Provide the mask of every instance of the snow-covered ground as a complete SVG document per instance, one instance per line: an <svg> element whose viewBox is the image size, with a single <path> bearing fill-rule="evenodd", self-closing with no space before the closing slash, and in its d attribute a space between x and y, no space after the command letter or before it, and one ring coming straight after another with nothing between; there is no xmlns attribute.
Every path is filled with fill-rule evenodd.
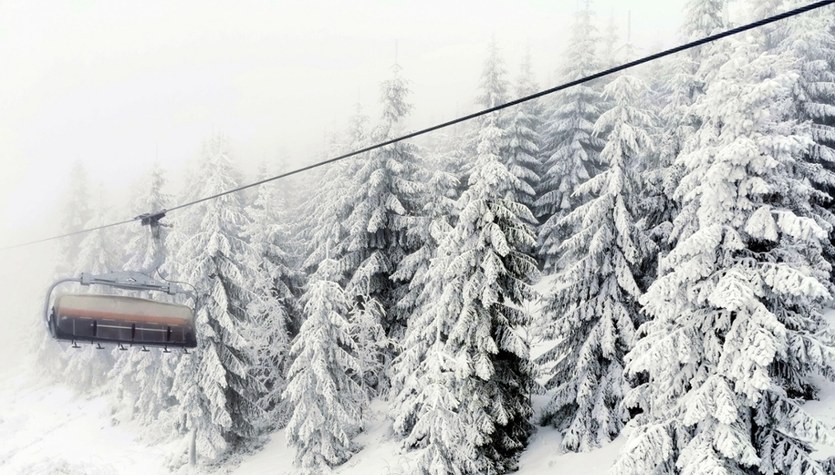
<svg viewBox="0 0 835 475"><path fill-rule="evenodd" d="M571 475L576 474L603 474L613 462L621 445L621 439L592 452L559 454L559 445L560 437L554 429L538 427L528 448L521 458L518 475L530 475L546 473ZM391 433L390 424L382 415L385 409L383 404L377 403L373 409L375 417L365 433L356 439L364 448L345 464L333 471L338 474L351 475L385 474L392 475L414 473L410 469L412 463L409 454L401 452ZM258 453L245 460L232 472L237 475L260 474L291 474L297 472L291 463L295 452L285 443L284 430L273 434L270 442Z"/></svg>
<svg viewBox="0 0 835 475"><path fill-rule="evenodd" d="M114 425L108 402L104 397L87 398L78 396L68 387L61 385L44 385L30 375L0 378L0 449L0 474L162 474L170 472L167 462L174 451L183 450L183 444L177 441L150 446L138 437L141 428L131 424ZM558 454L559 435L553 430L539 427L520 462L520 474L552 473L556 474L603 473L614 459L620 446L620 440L596 451L580 454ZM410 457L399 450L397 442L392 438L389 422L382 416L385 410L385 403L377 402L372 408L373 414L367 431L356 440L364 448L344 465L334 471L339 474L410 474ZM295 452L285 444L284 430L273 433L269 442L255 454L243 457L238 465L219 468L217 472L245 475L258 474L290 474L298 472L292 464Z"/></svg>
<svg viewBox="0 0 835 475"><path fill-rule="evenodd" d="M169 474L167 461L174 451L183 450L183 444L178 441L149 446L138 437L141 428L131 424L113 425L107 400L103 397L89 398L80 397L63 385L41 385L32 377L6 377L0 381L0 474ZM603 474L610 467L623 443L622 437L599 449L584 453L559 453L559 435L551 428L538 427L520 462L519 475L549 474ZM392 438L389 424L382 415L385 408L379 401L373 408L374 413L368 428L357 440L363 449L334 473L348 475L385 474L410 474L410 457L399 450L397 442ZM271 435L270 441L257 453L244 457L237 466L220 467L216 472L242 475L261 474L290 474L298 472L292 464L294 452L285 442L284 431L277 431ZM825 382L820 401L808 402L807 409L830 427L835 427L835 384ZM823 458L835 455L835 447L823 447L817 456Z"/></svg>
<svg viewBox="0 0 835 475"><path fill-rule="evenodd" d="M149 446L138 438L140 428L130 424L113 425L106 398L80 398L70 389L62 385L50 386L40 384L31 377L7 377L0 379L0 457L0 474L169 474L167 462L173 451L182 450L183 445L178 442ZM584 453L559 453L559 435L551 428L538 427L530 444L520 461L519 474L604 474L613 462L623 443L622 437L597 450ZM378 402L373 408L372 422L365 433L358 437L358 441L364 448L334 473L349 475L388 474L394 475L410 473L410 456L401 453L390 432L390 425L382 416L385 406ZM292 463L295 452L285 444L284 430L273 433L267 444L254 455L245 456L238 466L222 467L216 472L242 475L259 474L291 474L297 472ZM830 427L835 427L835 384L826 382L819 401L807 403L807 409ZM823 447L817 456L823 458L835 455L835 447Z"/></svg>
<svg viewBox="0 0 835 475"><path fill-rule="evenodd" d="M79 396L66 386L45 384L31 370L18 375L15 368L6 367L0 378L0 474L169 474L168 460L184 450L184 441L176 440L151 445L138 436L144 429L133 424L115 424L107 399L103 397L86 398ZM623 443L622 437L599 449L584 453L559 453L559 435L551 428L537 427L529 446L520 460L519 474L603 474L610 467ZM363 449L344 465L334 471L339 474L410 474L410 455L401 452L391 433L390 424L383 415L386 411L385 402L376 401L373 406L367 430L356 439ZM245 475L256 474L290 474L298 472L292 464L295 452L285 443L284 431L276 431L262 449L251 455L244 455L233 464L218 468L215 472ZM835 383L820 380L820 400L806 403L805 408L831 428L835 428ZM815 457L823 459L835 455L835 447L820 447ZM193 471L184 468L183 473L207 473L206 468ZM539 397L535 405L540 407L545 398ZM835 317L834 310L828 316L832 324Z"/></svg>
<svg viewBox="0 0 835 475"><path fill-rule="evenodd" d="M128 425L112 426L109 406L105 398L86 399L75 394L71 389L61 385L50 386L38 383L32 376L7 377L0 381L0 466L0 473L9 474L134 474L165 473L164 462L167 456L164 446L149 447L136 441L139 428Z"/></svg>

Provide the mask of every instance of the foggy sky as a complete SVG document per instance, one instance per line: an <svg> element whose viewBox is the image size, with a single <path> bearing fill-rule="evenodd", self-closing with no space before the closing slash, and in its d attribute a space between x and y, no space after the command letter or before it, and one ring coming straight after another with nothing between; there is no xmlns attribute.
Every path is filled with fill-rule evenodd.
<svg viewBox="0 0 835 475"><path fill-rule="evenodd" d="M65 177L73 160L82 160L90 173L91 183L104 186L103 200L124 204L124 189L156 159L175 174L198 153L201 142L215 130L229 135L237 159L246 172L254 169L257 162L282 156L293 163L308 163L323 159L325 135L343 130L355 103L359 100L373 120L376 115L379 82L387 78L395 56L411 86L414 109L409 125L419 127L476 109L473 103L488 40L495 35L512 78L526 48L530 48L540 86L551 86L577 1L261 1L227 2L188 1L166 2L89 1L0 1L0 245L58 232L52 218L66 189ZM634 42L647 50L673 43L684 1L596 0L593 4L601 30L612 18L625 36L629 11Z"/></svg>

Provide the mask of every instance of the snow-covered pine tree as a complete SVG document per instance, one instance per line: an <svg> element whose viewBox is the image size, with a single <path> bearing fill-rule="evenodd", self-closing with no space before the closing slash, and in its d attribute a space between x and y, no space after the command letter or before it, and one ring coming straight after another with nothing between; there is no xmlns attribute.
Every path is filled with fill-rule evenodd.
<svg viewBox="0 0 835 475"><path fill-rule="evenodd" d="M443 164L443 169L454 177L458 183L458 195L460 195L466 187L473 162L469 159L475 154L475 145L469 146L470 141L466 138L472 136L471 129L479 129L473 121L458 124L449 128L441 130L431 134L432 139L428 140L426 156L430 157L426 162L426 168L432 170L439 169L430 162L438 160Z"/></svg>
<svg viewBox="0 0 835 475"><path fill-rule="evenodd" d="M126 353L118 348L112 350L114 364L108 376L111 396L116 400L114 409L125 408L144 425L153 425L157 418L174 401L170 396L171 380L176 362L176 358L168 358L156 351L143 352L136 349ZM154 266L162 265L166 254L164 240L168 233L163 231L161 235L163 249L158 250L147 228L136 226L126 248L122 250L127 257L122 271L151 272ZM166 185L165 171L155 162L148 174L142 178L132 200L132 211L134 215L162 210L171 203L171 197L164 189Z"/></svg>
<svg viewBox="0 0 835 475"><path fill-rule="evenodd" d="M509 86L507 78L507 72L500 54L499 48L495 37L492 37L488 45L488 53L482 68L479 93L477 100L479 106L487 108L507 102L509 98L508 93ZM489 118L485 118L484 121L492 120L496 121L496 125L500 127L504 125L504 114L501 112L497 112L495 117Z"/></svg>
<svg viewBox="0 0 835 475"><path fill-rule="evenodd" d="M349 314L349 334L354 343L359 369L357 373L357 379L369 397L380 395L388 387L381 384L388 382L387 368L388 356L390 352L390 342L381 323L385 314L385 310L380 302L367 293L355 296L353 304Z"/></svg>
<svg viewBox="0 0 835 475"><path fill-rule="evenodd" d="M64 357L66 364L64 371L65 381L72 385L78 390L84 392L101 391L113 364L113 360L109 352L99 345L95 345L88 341L78 341L78 345L82 348L65 347ZM88 233L84 236L79 246L78 255L74 265L77 273L102 274L113 272L119 268L119 263L115 262L115 247L108 229L99 229ZM110 221L105 213L105 205L102 199L101 186L98 186L97 205L91 207L93 218L82 227L95 227ZM76 289L80 292L100 294L113 293L109 289L98 287Z"/></svg>
<svg viewBox="0 0 835 475"><path fill-rule="evenodd" d="M141 181L132 201L132 211L137 214L150 213L163 210L172 203L172 197L166 190L167 184L166 171L156 161L147 174ZM154 242L150 233L147 228L142 228L141 232L132 233L132 237L127 245L128 257L124 266L125 270L143 271L150 268L154 262L156 256Z"/></svg>
<svg viewBox="0 0 835 475"><path fill-rule="evenodd" d="M70 171L69 188L64 196L65 204L62 210L61 223L61 229L63 233L70 233L84 228L91 221L90 200L90 192L86 169L81 161L75 161ZM64 351L66 346L52 338L42 320L38 319L32 326L34 342L36 349L34 353L36 366L46 375L58 379L62 378L66 375L64 369L67 363ZM83 235L76 235L60 240L58 259L54 272L55 279L79 275L80 270L76 268Z"/></svg>
<svg viewBox="0 0 835 475"><path fill-rule="evenodd" d="M601 65L604 68L610 68L618 65L622 62L621 57L619 32L614 15L610 15L602 38Z"/></svg>
<svg viewBox="0 0 835 475"><path fill-rule="evenodd" d="M306 240L305 259L301 268L312 274L319 263L329 257L339 261L346 251L342 247L349 232L349 228L347 222L352 210L351 181L356 171L368 159L368 155L361 155L329 166L318 182L317 190L302 208L306 217L302 232ZM357 102L344 142L330 148L333 156L362 148L369 144L369 133L367 129L367 118L362 109L361 105Z"/></svg>
<svg viewBox="0 0 835 475"><path fill-rule="evenodd" d="M731 57L717 72L693 108L702 125L676 160L685 173L674 195L682 207L672 229L678 238L674 249L659 261L660 275L640 300L651 320L641 327L639 341L627 357L626 372L646 379L626 396L626 406L642 410L614 469L618 473L711 473L824 474L819 464L810 457L811 443L833 443L824 425L805 413L795 398L815 391L811 377L817 373L832 378L835 373L835 342L821 335L826 325L820 314L821 303L830 297L825 284L829 268L821 257L821 242L827 239L826 233L811 217L809 198L814 190L796 167L811 144L804 132L807 124L798 124L787 110L797 75L790 57L761 51L747 40L724 44Z"/></svg>
<svg viewBox="0 0 835 475"><path fill-rule="evenodd" d="M135 357L131 353L131 358L137 358L134 369L137 373L136 381L139 391L134 404L134 418L147 428L145 436L154 439L164 439L175 433L180 415L178 405L179 395L174 393L174 382L178 368L183 359L191 356L173 350L167 355L164 350L154 349L149 352L143 352ZM178 261L178 251L187 238L186 222L173 215L168 221L173 227L163 230L162 237L165 250L165 258L158 275L168 278L176 277L181 267ZM179 296L174 300L181 304L191 305L195 303L189 296ZM183 290L194 291L189 285L182 285ZM172 198L164 192L161 199L168 200Z"/></svg>
<svg viewBox="0 0 835 475"><path fill-rule="evenodd" d="M71 232L83 229L94 218L91 208L90 185L85 167L81 161L75 161L72 166L69 176L70 189L67 194L61 220L63 230ZM61 240L60 255L61 259L60 263L56 268L56 274L63 277L77 274L78 270L75 266L78 260L82 242L85 237L82 233Z"/></svg>
<svg viewBox="0 0 835 475"><path fill-rule="evenodd" d="M409 291L397 304L412 311L402 345L402 351L392 363L393 429L402 436L410 435L402 442L405 448L423 447L417 464L425 473L442 474L466 472L468 465L460 463L460 453L475 453L474 441L465 437L469 428L467 419L453 416L458 411L459 401L453 393L460 380L455 376L444 346L450 319L437 305L437 300L445 291L446 280L443 275L449 260L449 250L442 246L457 221L457 201L462 193L456 177L455 154L445 154L436 158L430 167L435 170L427 187L427 201L419 228L424 245L417 251L406 257L397 272L409 285ZM473 473L479 472L477 463L468 470ZM428 434L429 440L422 441Z"/></svg>
<svg viewBox="0 0 835 475"><path fill-rule="evenodd" d="M680 82L677 86L677 92L684 95L684 104L692 104L697 98L703 94L721 65L727 60L726 46L718 43L711 43L702 47L689 50L682 58L681 66L683 75ZM683 40L689 42L714 34L726 29L730 26L727 17L728 0L688 0L685 9L685 17L682 26L682 32ZM695 118L689 116L688 121Z"/></svg>
<svg viewBox="0 0 835 475"><path fill-rule="evenodd" d="M359 160L353 173L349 196L351 212L346 222L347 235L338 248L343 254L341 259L349 279L346 290L352 298L366 293L381 303L386 311L382 324L389 338L399 338L403 334L407 316L396 309L396 303L407 290L407 286L392 281L391 277L404 257L419 247L420 243L411 241L409 231L419 210L424 178L419 161L417 147L407 142L399 142L369 153L369 157ZM408 102L408 89L406 81L402 78L400 65L394 64L392 78L384 82L381 89L382 117L371 137L375 143L397 136L403 129L403 123L412 106Z"/></svg>
<svg viewBox="0 0 835 475"><path fill-rule="evenodd" d="M294 327L302 321L301 310L296 297L292 289L299 279L291 265L291 256L285 249L289 225L286 204L276 184L266 184L259 187L255 202L246 210L249 218L243 229L243 234L254 251L248 255L256 260L244 263L248 287L253 291L247 310L253 322L252 328L253 332L249 337L255 349L253 374L259 379L266 392L259 401L266 412L266 426L270 428L284 427L290 411L280 399L286 385L285 377L289 364L288 356Z"/></svg>
<svg viewBox="0 0 835 475"><path fill-rule="evenodd" d="M412 232L420 233L417 239L424 244L419 249L404 258L393 278L408 284L408 291L397 303L402 312L410 314L404 339L400 343L403 349L392 363L391 374L392 393L401 398L406 397L407 393L401 392L408 381L412 381L412 390L415 382L412 378L426 355L427 347L420 340L425 331L420 329L430 323L425 321L426 316L432 314L427 310L443 291L443 279L433 274L444 270L443 258L440 254L440 247L457 220L457 201L463 191L456 177L457 165L457 154L444 154L439 156L430 156L427 168L433 170L431 178L427 184L422 216L417 219L417 225L412 228ZM407 423L397 431L404 433L411 429L411 423Z"/></svg>
<svg viewBox="0 0 835 475"><path fill-rule="evenodd" d="M307 228L312 246L302 267L313 273L322 260L332 257L340 263L339 283L347 282L344 270L351 271L354 260L348 257L351 253L348 246L352 242L351 233L357 234L359 229L351 227L349 219L356 204L355 191L364 185L355 182L354 177L366 164L370 155L364 154L348 161L335 164L325 173L320 190L312 200L314 212ZM371 279L366 279L364 290L362 279L358 278L352 287L352 307L349 313L351 322L350 335L358 343L358 355L363 366L363 376L357 380L364 384L370 395L376 394L385 389L387 377L385 367L390 356L389 338L378 333L386 319L386 312L377 295L370 293ZM358 102L351 118L345 141L334 150L340 154L368 146L371 138L367 129L367 118Z"/></svg>
<svg viewBox="0 0 835 475"><path fill-rule="evenodd" d="M286 429L287 442L296 448L296 464L307 471L318 472L345 462L358 449L352 438L362 427L362 387L348 374L357 374L360 369L347 317L350 303L346 294L338 283L340 276L338 263L330 258L320 263L303 298L306 319L292 345L291 354L293 358L284 395L293 411Z"/></svg>
<svg viewBox="0 0 835 475"><path fill-rule="evenodd" d="M531 208L536 198L536 190L539 185L539 177L541 165L540 158L540 145L541 139L538 132L542 125L541 114L541 107L538 101L530 101L514 107L507 112L508 118L506 129L507 143L502 155L503 160L508 169L520 180L520 186L515 200ZM533 72L530 51L528 51L522 61L519 75L515 87L516 97L522 97L538 92Z"/></svg>
<svg viewBox="0 0 835 475"><path fill-rule="evenodd" d="M519 186L518 179L508 171L499 158L502 131L491 120L484 125L468 188L459 200L460 217L454 229L446 234L437 258L432 263L427 290L439 293L410 323L406 350L426 353L410 355L407 367L417 366L415 373L408 376L397 397L394 426L397 431L406 435L404 446L420 451L421 471L427 473L502 473L512 469L530 434L530 397L534 384L526 333L530 318L521 307L531 294L529 282L537 271L534 259L529 254L535 241L531 225L535 221L527 207L514 200L514 192Z"/></svg>
<svg viewBox="0 0 835 475"><path fill-rule="evenodd" d="M807 160L824 165L830 170L835 159L835 20L832 6L799 17L793 22L787 22L788 35L781 47L795 56L799 60L800 74L798 88L794 91L800 115L799 119L812 121L812 135L815 145L809 149ZM816 183L818 187L825 188L832 194L833 185L829 183Z"/></svg>
<svg viewBox="0 0 835 475"><path fill-rule="evenodd" d="M503 131L503 141L499 155L502 162L520 181L520 186L517 192L516 200L528 206L533 203L539 178L539 137L537 131L541 124L539 103L529 102L508 110L495 113L495 117L486 120L494 120L496 126ZM480 93L477 99L478 105L482 108L489 108L510 101L510 86L502 58L496 40L492 38L488 47L488 53L483 66L480 84ZM515 86L517 96L527 95L537 92L532 70L530 52L523 59L519 78ZM477 153L477 145L480 139L480 130L474 130L464 148L467 153Z"/></svg>
<svg viewBox="0 0 835 475"><path fill-rule="evenodd" d="M670 80L656 82L655 106L661 127L656 128L653 139L658 146L657 160L646 169L647 198L643 213L647 218L652 237L662 250L668 251L674 240L671 236L672 222L678 211L674 194L683 172L675 162L676 157L682 152L686 138L692 135L700 127L701 121L691 110L695 101L702 96L707 85L726 56L723 45L717 43L695 48L672 58L667 66L668 71L664 76ZM680 34L682 42L690 42L717 33L729 27L725 14L727 0L688 0Z"/></svg>
<svg viewBox="0 0 835 475"><path fill-rule="evenodd" d="M509 101L510 86L507 76L507 72L495 35L489 39L487 47L487 54L484 60L478 88L478 94L475 99L476 106L481 109L489 108ZM454 148L463 150L466 156L476 155L481 127L486 123L488 117L483 117L478 120L468 123L460 124L461 132L449 131L455 139ZM508 117L506 111L497 111L494 118L490 119L495 121L496 126L503 130L507 127ZM506 147L506 142L501 145L503 151Z"/></svg>
<svg viewBox="0 0 835 475"><path fill-rule="evenodd" d="M248 243L243 239L241 229L248 223L239 194L230 194L193 206L181 219L185 234L177 254L179 280L189 282L197 288L196 325L198 348L190 355L183 355L176 370L172 391L180 406L176 426L183 432L196 430L197 453L209 461L215 461L229 450L238 447L257 435L256 425L263 419L263 412L257 404L261 388L252 370L251 342L245 338L251 334L251 320L244 310L251 299L243 266L256 260ZM198 176L190 185L200 195L210 195L236 187L240 180L233 164L226 138L215 134L204 145Z"/></svg>
<svg viewBox="0 0 835 475"><path fill-rule="evenodd" d="M795 114L798 120L810 122L809 137L814 143L806 152L805 159L800 166L817 191L812 197L814 216L820 225L829 231L831 242L835 243L835 217L832 212L835 207L835 15L833 6L799 16L784 24L783 38L777 48L782 53L795 57L799 68L799 77L793 91L796 110ZM824 246L824 254L829 262L835 262L835 245ZM804 2L791 1L790 6L797 6Z"/></svg>
<svg viewBox="0 0 835 475"><path fill-rule="evenodd" d="M602 114L595 125L594 134L607 140L600 157L603 168L599 174L577 187L575 193L589 199L564 217L561 224L572 231L560 247L562 271L555 276L552 288L544 298L543 317L544 337L555 340L556 344L536 361L547 368L547 390L556 388L543 414L543 422L551 423L563 431L562 447L566 450L585 451L604 444L618 435L628 415L620 403L629 385L623 374L624 355L634 346L636 330L641 320L637 301L642 292L636 281L642 260L648 256L648 242L638 226L635 212L640 202L640 179L634 164L650 151L649 134L651 115L637 106L647 87L635 76L621 75L607 85L603 94L613 107Z"/></svg>
<svg viewBox="0 0 835 475"><path fill-rule="evenodd" d="M457 177L460 167L459 158L456 152L438 155L431 155L426 161L427 169L431 169L431 176L426 184L422 199L423 203L420 215L414 219L414 224L409 231L414 242L420 242L421 246L415 251L404 257L392 279L408 285L408 290L397 303L399 310L405 314L411 315L420 310L426 302L426 298L431 299L435 297L425 295L424 287L427 283L426 273L436 255L441 241L457 218L456 202L463 191Z"/></svg>
<svg viewBox="0 0 835 475"><path fill-rule="evenodd" d="M592 129L601 112L602 99L598 84L592 83L571 88L556 96L554 106L544 126L542 151L543 163L537 199L534 212L541 224L539 230L539 254L546 270L553 270L560 255L557 250L564 236L564 231L557 225L561 218L580 204L572 195L577 186L596 174L599 153L603 145L602 141L594 135ZM598 71L600 63L596 57L597 33L592 21L592 14L587 5L575 14L570 37L564 57L561 78L566 81L578 79Z"/></svg>

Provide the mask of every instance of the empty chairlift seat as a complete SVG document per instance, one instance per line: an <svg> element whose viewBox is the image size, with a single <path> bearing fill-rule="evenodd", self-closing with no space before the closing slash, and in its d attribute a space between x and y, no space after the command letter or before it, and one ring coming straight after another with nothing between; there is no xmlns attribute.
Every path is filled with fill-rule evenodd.
<svg viewBox="0 0 835 475"><path fill-rule="evenodd" d="M193 348L197 346L194 324L194 314L191 308L184 305L164 303L139 298L105 295L67 294L56 298L54 302L50 328L55 338L73 341L95 341L142 345Z"/></svg>

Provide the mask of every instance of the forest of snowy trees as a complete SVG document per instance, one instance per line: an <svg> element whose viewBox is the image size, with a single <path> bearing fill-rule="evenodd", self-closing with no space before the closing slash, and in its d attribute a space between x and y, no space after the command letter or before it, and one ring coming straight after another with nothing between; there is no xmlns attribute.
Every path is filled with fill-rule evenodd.
<svg viewBox="0 0 835 475"><path fill-rule="evenodd" d="M70 348L39 334L38 362L46 375L75 385L80 392L109 394L116 412L152 429L147 436L182 439L184 451L171 455L171 468L188 463L187 446L194 444L199 464L215 465L238 453L257 449L271 431L284 429L300 470L314 472L345 463L361 448L357 442L373 401L385 401L393 435L425 474L512 472L536 425L551 425L561 432L553 450L588 451L623 436L626 444L611 471L617 474L821 474L835 465L812 457L815 444L835 444L825 426L804 411L803 402L816 398L819 377L835 380L835 333L821 316L835 294L835 8L831 6L496 113L449 130L422 143L400 142L336 164L295 181L284 180L196 205L165 218L167 258L159 273L196 288L198 348L190 354ZM228 139L216 134L207 140L180 193L171 190L168 172L157 166L136 187L131 204L136 215L243 185ZM143 269L153 258L154 248L144 230L122 226L62 240L60 275ZM567 82L636 57L638 48L586 8L575 14L557 78ZM344 133L331 139L329 156L347 152L406 133L411 104L407 70L395 65L380 87L380 117L368 117L359 104ZM688 0L680 40L690 41L806 3L799 0L736 0L731 16L727 0ZM488 47L474 107L489 107L537 91L532 58L504 58L495 40ZM68 231L114 219L79 165L73 172L73 189L63 216ZM267 162L261 177L287 171ZM534 395L546 398L542 408L533 407Z"/></svg>

